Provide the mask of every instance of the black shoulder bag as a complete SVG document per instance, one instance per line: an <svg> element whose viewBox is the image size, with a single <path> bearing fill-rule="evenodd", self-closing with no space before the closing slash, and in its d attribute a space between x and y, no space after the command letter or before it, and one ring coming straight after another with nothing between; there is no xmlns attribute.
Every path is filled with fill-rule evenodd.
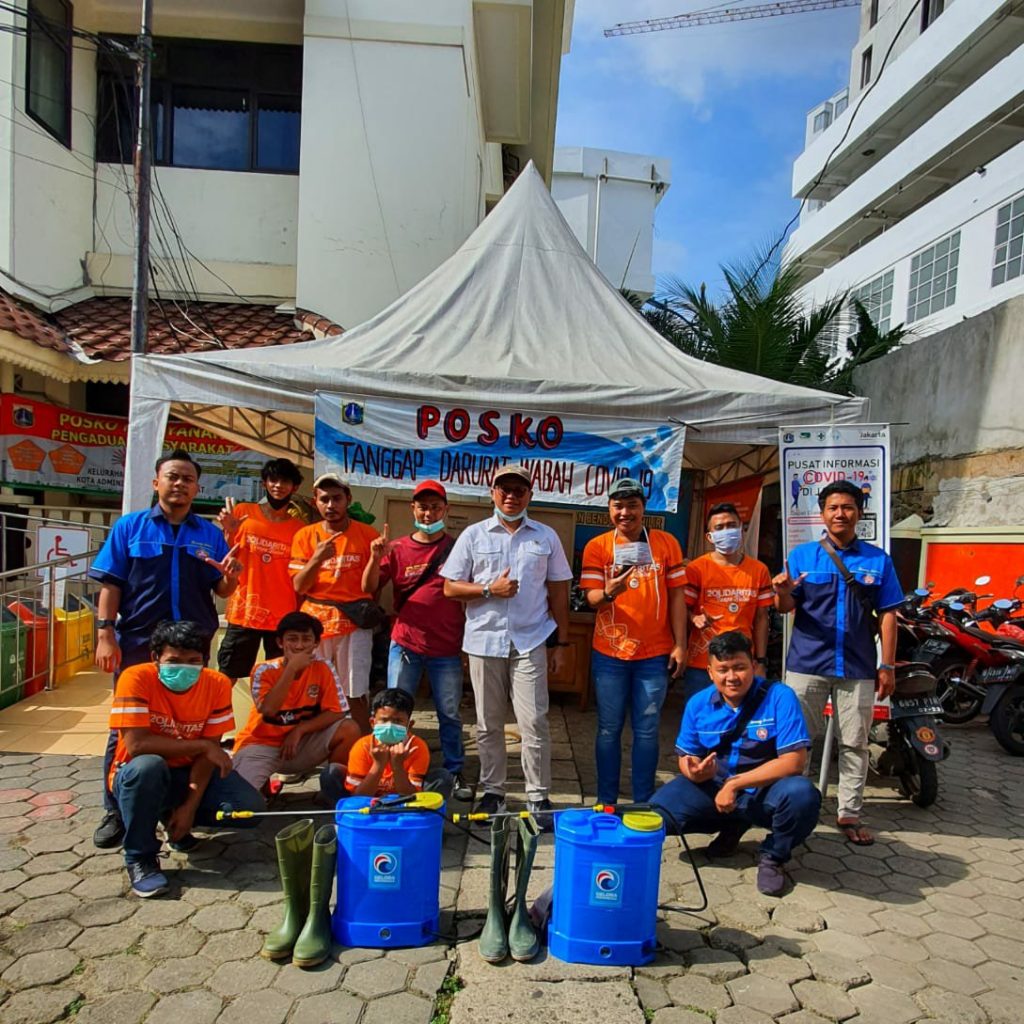
<svg viewBox="0 0 1024 1024"><path fill-rule="evenodd" d="M744 704L730 729L721 735L715 748L716 752L724 746L726 754L736 740L741 737L751 720L761 709L774 682L768 682L759 700Z"/></svg>
<svg viewBox="0 0 1024 1024"><path fill-rule="evenodd" d="M876 610L864 588L839 556L835 549L827 539L823 536L819 543L836 566L846 584L861 605L867 617L872 637L879 635L879 624Z"/></svg>
<svg viewBox="0 0 1024 1024"><path fill-rule="evenodd" d="M400 613L402 608L416 591L431 579L437 572L441 564L451 551L455 542L449 533L445 538L436 544L436 548L424 569L411 587L400 593L395 589L393 607L396 615Z"/></svg>

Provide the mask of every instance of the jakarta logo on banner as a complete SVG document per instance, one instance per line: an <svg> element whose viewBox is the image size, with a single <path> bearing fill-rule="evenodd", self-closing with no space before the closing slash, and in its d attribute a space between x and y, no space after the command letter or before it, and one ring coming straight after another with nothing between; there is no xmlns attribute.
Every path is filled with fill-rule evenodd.
<svg viewBox="0 0 1024 1024"><path fill-rule="evenodd" d="M605 505L610 485L620 477L638 478L646 493L649 511L677 511L685 426L621 418L552 414L379 398L359 398L317 391L315 406L315 466L317 474L333 470L355 485L411 488L421 479L437 479L452 493L481 496L487 493L496 468L509 464L525 464L532 474L534 494L539 501L577 505Z"/></svg>
<svg viewBox="0 0 1024 1024"><path fill-rule="evenodd" d="M785 547L787 553L801 543L819 540L824 529L818 505L818 494L829 483L845 480L857 486L864 497L864 511L857 528L859 538L887 550L889 546L890 495L890 438L888 424L861 424L838 426L831 425L788 427L780 427L780 467Z"/></svg>

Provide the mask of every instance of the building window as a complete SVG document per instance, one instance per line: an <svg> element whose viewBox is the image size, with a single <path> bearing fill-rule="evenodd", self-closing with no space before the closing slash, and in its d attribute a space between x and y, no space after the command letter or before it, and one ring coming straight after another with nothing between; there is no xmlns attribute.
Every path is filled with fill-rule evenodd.
<svg viewBox="0 0 1024 1024"><path fill-rule="evenodd" d="M924 31L943 13L945 5L945 0L922 0L921 31Z"/></svg>
<svg viewBox="0 0 1024 1024"><path fill-rule="evenodd" d="M999 208L997 218L994 267L992 277L992 285L996 286L1008 281L1022 276L1022 249L1024 249L1024 194L1013 201Z"/></svg>
<svg viewBox="0 0 1024 1024"><path fill-rule="evenodd" d="M302 70L302 47L292 46L173 40L156 40L152 75L153 155L156 165L227 170L297 173L299 164ZM99 59L97 161L131 163L135 137L136 97L132 64L102 52Z"/></svg>
<svg viewBox="0 0 1024 1024"><path fill-rule="evenodd" d="M850 294L851 299L856 299L863 305L880 333L886 333L890 327L891 312L893 292L894 272L891 270L854 290Z"/></svg>
<svg viewBox="0 0 1024 1024"><path fill-rule="evenodd" d="M836 120L847 108L849 101L848 91L844 91L835 101L833 105L833 115Z"/></svg>
<svg viewBox="0 0 1024 1024"><path fill-rule="evenodd" d="M29 0L27 7L26 86L26 113L66 147L71 147L71 87L73 11L71 4L63 0Z"/></svg>
<svg viewBox="0 0 1024 1024"><path fill-rule="evenodd" d="M871 81L872 65L872 47L868 47L862 52L861 70L860 85L863 90Z"/></svg>
<svg viewBox="0 0 1024 1024"><path fill-rule="evenodd" d="M913 322L950 306L955 303L960 237L961 232L957 231L914 256L911 263L911 267L907 322Z"/></svg>
<svg viewBox="0 0 1024 1024"><path fill-rule="evenodd" d="M869 28L873 27L877 24L879 15L879 0L871 0L869 12Z"/></svg>
<svg viewBox="0 0 1024 1024"><path fill-rule="evenodd" d="M813 122L813 131L816 135L828 128L831 122L831 113L827 107L815 116Z"/></svg>

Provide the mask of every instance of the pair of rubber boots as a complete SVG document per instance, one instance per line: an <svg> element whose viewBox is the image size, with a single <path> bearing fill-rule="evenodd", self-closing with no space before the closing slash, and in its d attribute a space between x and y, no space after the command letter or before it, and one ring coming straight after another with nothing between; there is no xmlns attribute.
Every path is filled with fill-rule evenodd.
<svg viewBox="0 0 1024 1024"><path fill-rule="evenodd" d="M509 955L518 962L526 962L534 958L539 950L539 937L530 917L526 901L528 887L541 830L533 816L525 818L503 817L493 819L491 825L491 852L488 914L479 941L479 954L488 963L499 963ZM511 854L514 845L515 851L514 891L510 911L507 897Z"/></svg>
<svg viewBox="0 0 1024 1024"><path fill-rule="evenodd" d="M330 903L337 858L337 836L334 824L322 826L315 831L312 819L304 819L287 826L275 838L279 870L285 899L284 916L280 924L266 936L260 952L263 957L274 961L291 958L293 963L302 968L315 967L328 958L331 948Z"/></svg>

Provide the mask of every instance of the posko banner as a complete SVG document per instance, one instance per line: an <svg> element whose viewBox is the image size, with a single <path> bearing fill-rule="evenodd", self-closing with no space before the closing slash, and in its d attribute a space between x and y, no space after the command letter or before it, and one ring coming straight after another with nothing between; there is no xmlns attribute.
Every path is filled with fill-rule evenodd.
<svg viewBox="0 0 1024 1024"><path fill-rule="evenodd" d="M0 395L0 480L7 484L92 493L120 494L123 488L128 419L121 417L91 414L10 394ZM163 448L188 450L203 469L199 501L216 502L228 497L257 501L262 493L260 469L267 458L199 428L171 421L168 425Z"/></svg>
<svg viewBox="0 0 1024 1024"><path fill-rule="evenodd" d="M887 550L889 546L890 494L890 437L888 424L839 425L780 427L779 435L784 544L787 554L799 544L820 539L824 529L818 506L818 494L829 483L844 480L858 486L864 498L863 515L856 529L859 538Z"/></svg>
<svg viewBox="0 0 1024 1024"><path fill-rule="evenodd" d="M536 500L573 505L605 505L612 482L624 476L638 479L646 493L648 510L673 512L677 510L685 426L624 418L569 415L398 399L365 398L317 391L315 403L315 473L335 472L356 486L412 488L421 479L437 479L451 493L480 496L487 494L495 469L511 463L529 467Z"/></svg>

